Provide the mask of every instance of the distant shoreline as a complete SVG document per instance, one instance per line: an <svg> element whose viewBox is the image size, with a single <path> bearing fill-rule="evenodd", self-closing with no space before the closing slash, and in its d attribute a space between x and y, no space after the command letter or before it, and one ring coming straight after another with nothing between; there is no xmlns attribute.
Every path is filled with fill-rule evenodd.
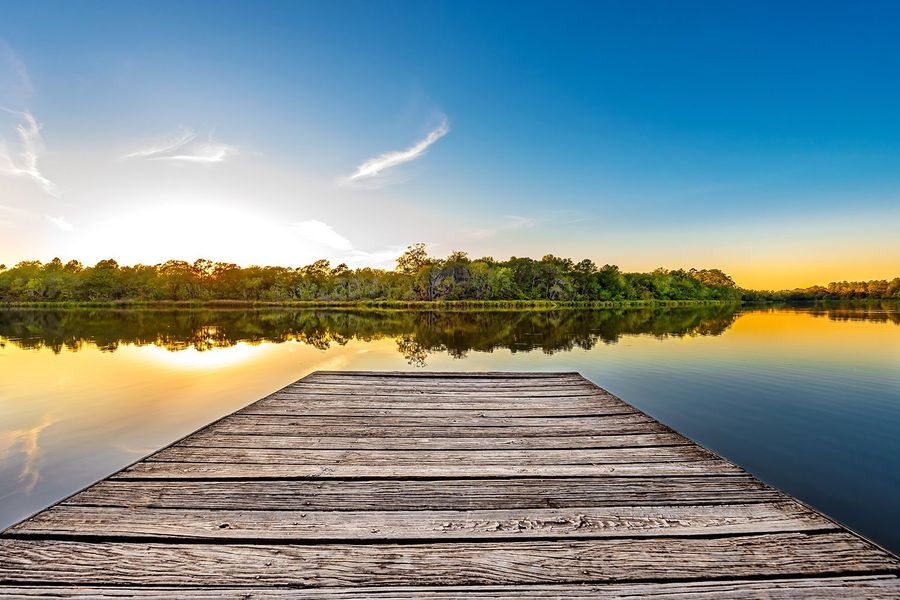
<svg viewBox="0 0 900 600"><path fill-rule="evenodd" d="M610 308L656 306L695 306L733 304L744 302L791 302L887 298L900 299L900 279L831 282L826 286L777 291L743 289L721 269L656 269L648 273L624 272L614 265L599 266L589 259L577 261L548 254L539 260L513 257L501 262L489 257L473 259L463 252L454 252L444 259L427 255L425 244L413 244L397 258L395 271L366 268L349 269L345 263L334 267L325 258L303 267L249 266L198 259L192 263L172 259L162 264L124 266L110 258L89 267L75 260L23 261L10 268L0 265L0 302L29 306L162 306L203 305L329 307L436 308Z"/></svg>
<svg viewBox="0 0 900 600"><path fill-rule="evenodd" d="M0 302L0 309L16 308L146 308L188 307L207 308L257 308L319 308L428 309L458 309L473 308L508 309L621 308L700 306L716 306L754 304L738 300L635 300L613 301L563 301L541 300L491 300L487 301L465 300L416 300L412 301L390 300L350 301L265 301L212 299L214 300L170 300L70 301Z"/></svg>
<svg viewBox="0 0 900 600"><path fill-rule="evenodd" d="M390 300L355 301L262 301L240 300L162 300L78 301L0 302L0 310L23 308L106 308L129 309L203 308L212 309L248 308L350 309L371 310L388 309L441 310L514 310L601 309L665 308L705 306L766 306L819 305L856 305L898 301L892 298L870 299L827 299L790 301L776 300L661 300L585 301L517 300L495 300L485 301L463 300L408 301Z"/></svg>

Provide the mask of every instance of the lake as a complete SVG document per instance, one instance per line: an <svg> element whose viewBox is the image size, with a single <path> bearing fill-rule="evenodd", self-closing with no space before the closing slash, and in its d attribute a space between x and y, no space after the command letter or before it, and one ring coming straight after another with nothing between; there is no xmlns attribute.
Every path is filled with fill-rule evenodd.
<svg viewBox="0 0 900 600"><path fill-rule="evenodd" d="M0 529L17 521L210 422L317 369L544 370L576 371L680 432L896 552L900 551L900 306L893 302L856 307L780 308L714 307L608 310L474 311L235 309L45 309L0 311Z"/></svg>

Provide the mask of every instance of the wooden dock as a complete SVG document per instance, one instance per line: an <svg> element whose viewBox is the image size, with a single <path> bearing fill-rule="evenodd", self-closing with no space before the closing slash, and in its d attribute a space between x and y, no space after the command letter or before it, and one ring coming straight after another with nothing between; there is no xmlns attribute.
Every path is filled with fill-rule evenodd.
<svg viewBox="0 0 900 600"><path fill-rule="evenodd" d="M455 598L607 598L611 597L720 598L774 597L900 598L899 559L680 435L574 373L463 373L317 372L133 464L0 534L0 596L154 597Z"/></svg>

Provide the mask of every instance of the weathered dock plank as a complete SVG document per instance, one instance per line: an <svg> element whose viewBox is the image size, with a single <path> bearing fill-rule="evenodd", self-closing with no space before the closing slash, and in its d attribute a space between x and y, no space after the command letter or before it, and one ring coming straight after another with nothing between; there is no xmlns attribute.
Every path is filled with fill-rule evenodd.
<svg viewBox="0 0 900 600"><path fill-rule="evenodd" d="M449 406L444 402L428 406L418 403L407 403L391 406L377 406L368 401L362 403L345 401L337 405L286 400L278 403L272 403L239 412L245 415L264 415L325 417L424 417L453 418L458 417L483 419L488 418L534 418L534 410L540 410L542 417L573 417L577 418L622 415L637 413L632 409L619 406L610 407L583 405L568 406L545 403L541 406L486 407L479 403Z"/></svg>
<svg viewBox="0 0 900 600"><path fill-rule="evenodd" d="M780 597L887 598L900 596L900 560L680 435L574 373L482 373L318 372L210 425L0 534L0 597L165 598L173 597L446 598L650 597L721 598Z"/></svg>
<svg viewBox="0 0 900 600"><path fill-rule="evenodd" d="M425 582L445 585L524 584L528 583L703 579L711 576L729 577L884 573L897 565L890 556L849 533L785 533L714 537L619 538L608 539L531 541L512 540L444 543L390 544L243 544L149 543L0 539L0 570L5 580L63 584L103 584L198 585L214 582L219 585L281 585L304 586L380 585L412 585Z"/></svg>
<svg viewBox="0 0 900 600"><path fill-rule="evenodd" d="M677 536L836 530L832 522L793 503L759 503L706 505L575 507L558 509L448 510L441 511L411 510L341 512L337 511L303 511L179 509L103 507L58 505L9 530L9 536L70 536L74 531L80 537L128 539L185 539L293 541L331 539L352 540L387 539L436 540L479 538L567 538Z"/></svg>
<svg viewBox="0 0 900 600"><path fill-rule="evenodd" d="M22 587L18 586L0 587L0 598L67 597L95 599L122 598L160 599L190 597L201 598L230 598L243 599L272 598L283 599L292 598L342 600L383 599L398 600L416 598L431 600L448 600L462 597L476 599L512 598L518 600L545 600L549 598L593 599L628 598L643 598L667 600L693 598L735 600L758 600L762 598L816 600L895 600L897 590L896 577L889 575L817 577L798 579L742 580L659 583L557 584L552 585L404 587L391 586L310 588L296 589L272 587L104 587L86 586Z"/></svg>
<svg viewBox="0 0 900 600"><path fill-rule="evenodd" d="M231 417L210 426L210 431L217 433L234 433L247 435L334 436L360 437L364 436L385 437L524 437L613 435L633 433L667 433L669 429L641 414L607 417L581 418L514 419L490 419L470 420L470 424L456 422L452 424L442 423L440 418L422 419L390 423L375 419L335 417L323 423L323 417L289 418L236 414Z"/></svg>
<svg viewBox="0 0 900 600"><path fill-rule="evenodd" d="M148 460L137 464L111 477L115 479L177 479L320 478L327 477L349 479L400 478L458 478L476 474L480 477L546 477L550 476L575 477L612 475L623 476L672 476L714 474L740 474L740 469L722 460L683 462L658 462L587 465L442 465L412 464L408 465L274 464L257 463L245 464L178 462L157 462Z"/></svg>
<svg viewBox="0 0 900 600"><path fill-rule="evenodd" d="M233 448L173 446L158 453L147 460L154 462L202 462L240 464L263 464L338 465L505 465L590 465L651 462L675 462L707 460L715 458L705 450L689 445L672 446L590 449L579 449L579 451L547 449L411 450L327 450L284 448Z"/></svg>
<svg viewBox="0 0 900 600"><path fill-rule="evenodd" d="M369 450L484 450L516 448L521 449L573 449L628 448L648 446L691 445L684 437L671 433L657 433L621 435L549 437L544 436L510 437L344 437L226 434L204 431L191 436L179 443L176 447L238 448L267 448Z"/></svg>
<svg viewBox="0 0 900 600"><path fill-rule="evenodd" d="M743 473L731 476L669 477L578 477L486 479L362 480L214 480L192 481L107 479L71 497L62 504L94 506L202 509L271 510L331 510L335 511L370 510L457 510L559 508L585 506L643 506L661 504L686 505L774 502L786 499L782 493Z"/></svg>
<svg viewBox="0 0 900 600"><path fill-rule="evenodd" d="M499 417L471 413L459 416L451 416L432 413L425 415L398 415L383 419L370 416L348 415L333 416L309 415L286 416L280 415L263 415L240 413L234 414L226 421L222 421L219 426L222 430L238 428L244 431L260 430L267 427L310 428L372 427L381 428L424 428L449 429L452 435L455 429L464 427L497 428L511 427L554 430L559 429L578 431L614 430L626 425L646 425L652 422L651 418L636 411L624 414L589 416L580 415L566 417L537 415L533 416Z"/></svg>
<svg viewBox="0 0 900 600"><path fill-rule="evenodd" d="M263 408L276 400L284 400L293 402L304 401L314 402L320 405L336 405L358 403L386 406L404 406L408 403L420 404L426 407L440 407L445 404L461 404L465 406L478 405L488 407L494 406L504 408L515 406L522 407L562 406L571 405L598 407L611 405L631 408L627 403L608 395L593 395L589 391L576 395L558 395L534 396L518 395L499 397L489 392L473 392L463 395L452 392L440 393L432 391L414 394L407 392L377 395L364 393L326 393L318 394L306 388L287 388L272 395L264 405L254 403L247 407L248 410Z"/></svg>

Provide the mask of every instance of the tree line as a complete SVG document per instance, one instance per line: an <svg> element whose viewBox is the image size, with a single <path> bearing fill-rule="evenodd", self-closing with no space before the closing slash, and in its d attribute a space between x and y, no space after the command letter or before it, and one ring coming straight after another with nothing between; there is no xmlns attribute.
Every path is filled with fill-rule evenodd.
<svg viewBox="0 0 900 600"><path fill-rule="evenodd" d="M825 286L816 286L777 291L766 291L744 290L744 300L784 301L791 302L825 300L882 299L900 299L900 276L889 280L850 281L832 282Z"/></svg>
<svg viewBox="0 0 900 600"><path fill-rule="evenodd" d="M460 359L471 351L488 352L502 348L514 353L536 351L548 353L593 348L599 343L615 343L624 335L651 335L660 339L672 336L714 336L723 333L736 319L740 309L733 305L718 304L687 308L674 307L645 307L633 309L567 310L490 310L474 311L390 310L294 308L266 310L241 308L224 310L201 307L136 310L90 307L64 310L17 308L0 311L0 341L25 349L49 348L56 353L94 347L112 353L124 344L152 345L174 351L191 347L201 351L244 343L251 344L297 341L323 350L355 340L366 341L395 339L399 350L409 361L420 365L430 354L441 352Z"/></svg>
<svg viewBox="0 0 900 600"><path fill-rule="evenodd" d="M587 259L580 261L548 255L539 260L515 257L502 261L487 257L473 259L463 252L455 252L444 258L429 257L424 244L413 244L398 258L395 269L349 268L345 263L334 266L324 259L302 267L246 266L200 259L193 262L171 260L161 264L124 266L109 258L88 267L77 261L23 261L10 268L0 265L0 302L180 301L323 302L436 301L543 301L566 302L798 300L829 298L900 298L900 278L889 281L831 284L827 287L785 292L759 292L740 289L730 276L717 269L657 270L647 273L627 273L612 265L599 266Z"/></svg>

